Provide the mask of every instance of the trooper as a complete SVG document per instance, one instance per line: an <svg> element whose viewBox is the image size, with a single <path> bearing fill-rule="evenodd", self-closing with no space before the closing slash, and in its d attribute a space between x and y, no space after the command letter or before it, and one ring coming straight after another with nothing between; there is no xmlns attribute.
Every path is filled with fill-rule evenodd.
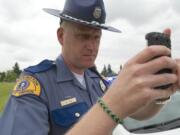
<svg viewBox="0 0 180 135"><path fill-rule="evenodd" d="M31 66L25 69L19 78L14 88L11 96L6 106L0 122L0 134L3 135L48 135L58 135L63 134L87 112L96 102L99 96L100 98L106 89L104 82L98 73L95 69L94 64L98 52L101 35L101 29L108 30L114 32L121 32L118 29L105 25L106 14L103 0L66 0L63 11L59 10L45 8L44 11L60 18L60 26L57 31L57 35L59 42L62 46L62 51L55 61L45 60L34 66Z"/></svg>
<svg viewBox="0 0 180 135"><path fill-rule="evenodd" d="M61 53L55 61L45 60L34 66L29 67L25 69L19 78L14 88L0 121L0 135L60 135L64 134L97 102L98 98L102 96L108 87L106 82L98 73L94 65L98 53L102 31L101 30L103 29L114 32L121 32L118 29L105 25L106 14L103 0L66 0L63 11L52 9L44 9L44 11L60 18L60 26L57 31L57 38L62 47ZM157 91L152 90L156 85L176 83L177 79L176 75L159 75L153 74L160 68L171 68L176 72L176 63L169 57L170 53L170 49L160 46L146 48L138 55L126 63L121 73L118 77L119 83L114 84L118 87L117 93L114 89L111 99L117 99L121 100L118 105L114 103L114 108L121 107L124 112L121 118L125 118L125 116L130 116L137 119L143 119L151 117L161 109L162 105L156 104L155 99L162 97L169 97L174 91L170 89L166 91ZM152 60L152 58L163 55L163 56ZM140 110L137 109L141 106ZM162 95L159 93L165 93ZM106 101L109 96L107 96Z"/></svg>

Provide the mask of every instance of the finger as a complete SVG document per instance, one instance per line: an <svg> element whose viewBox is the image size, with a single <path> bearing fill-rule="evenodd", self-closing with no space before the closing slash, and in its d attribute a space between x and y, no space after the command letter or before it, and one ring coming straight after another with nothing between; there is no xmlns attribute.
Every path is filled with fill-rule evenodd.
<svg viewBox="0 0 180 135"><path fill-rule="evenodd" d="M177 68L177 72L178 80L177 85L179 86L177 86L180 90L180 59L175 59L176 62L178 67Z"/></svg>
<svg viewBox="0 0 180 135"><path fill-rule="evenodd" d="M173 84L172 88L174 93L179 90L178 89L178 88L176 84Z"/></svg>
<svg viewBox="0 0 180 135"><path fill-rule="evenodd" d="M153 88L166 85L169 84L173 84L177 82L177 76L175 74L171 74L166 73L162 74L152 75L143 76L145 77L141 79L144 80L144 86L147 87Z"/></svg>
<svg viewBox="0 0 180 135"><path fill-rule="evenodd" d="M158 89L160 90L156 89L151 89L153 90L153 94L151 95L153 95L155 100L160 99L164 99L168 98L176 92L174 91L173 87L169 87L168 89L164 90Z"/></svg>
<svg viewBox="0 0 180 135"><path fill-rule="evenodd" d="M171 29L170 28L166 28L163 32L163 33L168 35L170 38L171 34Z"/></svg>
<svg viewBox="0 0 180 135"><path fill-rule="evenodd" d="M156 73L161 70L164 69L172 69L172 71L176 71L178 68L176 61L172 59L171 58L166 56L161 56L163 57L159 57L152 60L146 63L142 64L142 71L141 69L142 74L152 74Z"/></svg>
<svg viewBox="0 0 180 135"><path fill-rule="evenodd" d="M133 58L128 62L133 63L137 63L141 64L146 62L154 58L154 57L161 56L169 56L171 54L171 50L164 46L160 45L155 45L157 46L151 46L146 48L142 51L139 53Z"/></svg>

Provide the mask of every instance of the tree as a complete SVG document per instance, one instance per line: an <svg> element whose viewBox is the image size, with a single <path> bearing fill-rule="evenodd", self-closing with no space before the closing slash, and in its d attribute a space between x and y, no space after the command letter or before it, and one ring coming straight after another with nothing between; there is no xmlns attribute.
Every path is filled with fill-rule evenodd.
<svg viewBox="0 0 180 135"><path fill-rule="evenodd" d="M1 72L0 75L0 82L3 82L5 78L5 72Z"/></svg>
<svg viewBox="0 0 180 135"><path fill-rule="evenodd" d="M14 74L15 73L17 74L17 78L19 76L22 71L21 71L17 62L16 62L14 66L13 67Z"/></svg>
<svg viewBox="0 0 180 135"><path fill-rule="evenodd" d="M6 73L4 80L6 82L14 82L16 80L17 76L17 74L12 70L8 70Z"/></svg>
<svg viewBox="0 0 180 135"><path fill-rule="evenodd" d="M108 73L112 73L111 65L109 64L108 63L108 67L107 71Z"/></svg>
<svg viewBox="0 0 180 135"><path fill-rule="evenodd" d="M107 76L107 77L116 76L117 74L111 69L111 65L109 64L108 63Z"/></svg>
<svg viewBox="0 0 180 135"><path fill-rule="evenodd" d="M101 75L103 75L105 77L109 77L118 75L111 69L111 65L109 64L108 63L108 67L107 69L105 64L101 73Z"/></svg>
<svg viewBox="0 0 180 135"><path fill-rule="evenodd" d="M16 78L20 76L18 75L20 75L22 71L21 71L17 62L16 62L14 66L12 68L14 69L10 70L9 70L5 72L0 72L0 82L4 81L7 82L12 82L16 81Z"/></svg>
<svg viewBox="0 0 180 135"><path fill-rule="evenodd" d="M101 73L101 76L102 74L105 78L107 75L107 71L106 66L105 64Z"/></svg>

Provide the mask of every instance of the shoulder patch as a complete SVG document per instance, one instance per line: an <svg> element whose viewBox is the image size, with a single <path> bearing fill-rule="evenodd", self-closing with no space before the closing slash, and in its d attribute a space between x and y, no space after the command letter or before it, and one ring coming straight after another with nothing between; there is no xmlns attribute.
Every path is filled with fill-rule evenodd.
<svg viewBox="0 0 180 135"><path fill-rule="evenodd" d="M40 84L34 77L30 76L24 76L20 78L17 82L13 90L12 95L16 96L17 97L24 95L30 94L38 96L40 96L41 90Z"/></svg>
<svg viewBox="0 0 180 135"><path fill-rule="evenodd" d="M54 61L49 60L45 60L43 61L38 64L34 66L31 66L25 69L24 70L24 71L29 72L33 74L46 71L50 69L55 66L55 65Z"/></svg>

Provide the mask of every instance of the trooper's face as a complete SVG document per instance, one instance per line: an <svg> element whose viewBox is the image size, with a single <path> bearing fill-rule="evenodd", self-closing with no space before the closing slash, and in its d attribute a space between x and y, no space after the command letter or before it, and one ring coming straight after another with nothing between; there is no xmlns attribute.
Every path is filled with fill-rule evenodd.
<svg viewBox="0 0 180 135"><path fill-rule="evenodd" d="M99 29L92 28L87 26L74 23L68 23L63 29L63 41L61 42L62 46L62 53L65 60L68 64L74 68L81 69L85 69L90 67L93 66L98 53L101 35L101 30Z"/></svg>

